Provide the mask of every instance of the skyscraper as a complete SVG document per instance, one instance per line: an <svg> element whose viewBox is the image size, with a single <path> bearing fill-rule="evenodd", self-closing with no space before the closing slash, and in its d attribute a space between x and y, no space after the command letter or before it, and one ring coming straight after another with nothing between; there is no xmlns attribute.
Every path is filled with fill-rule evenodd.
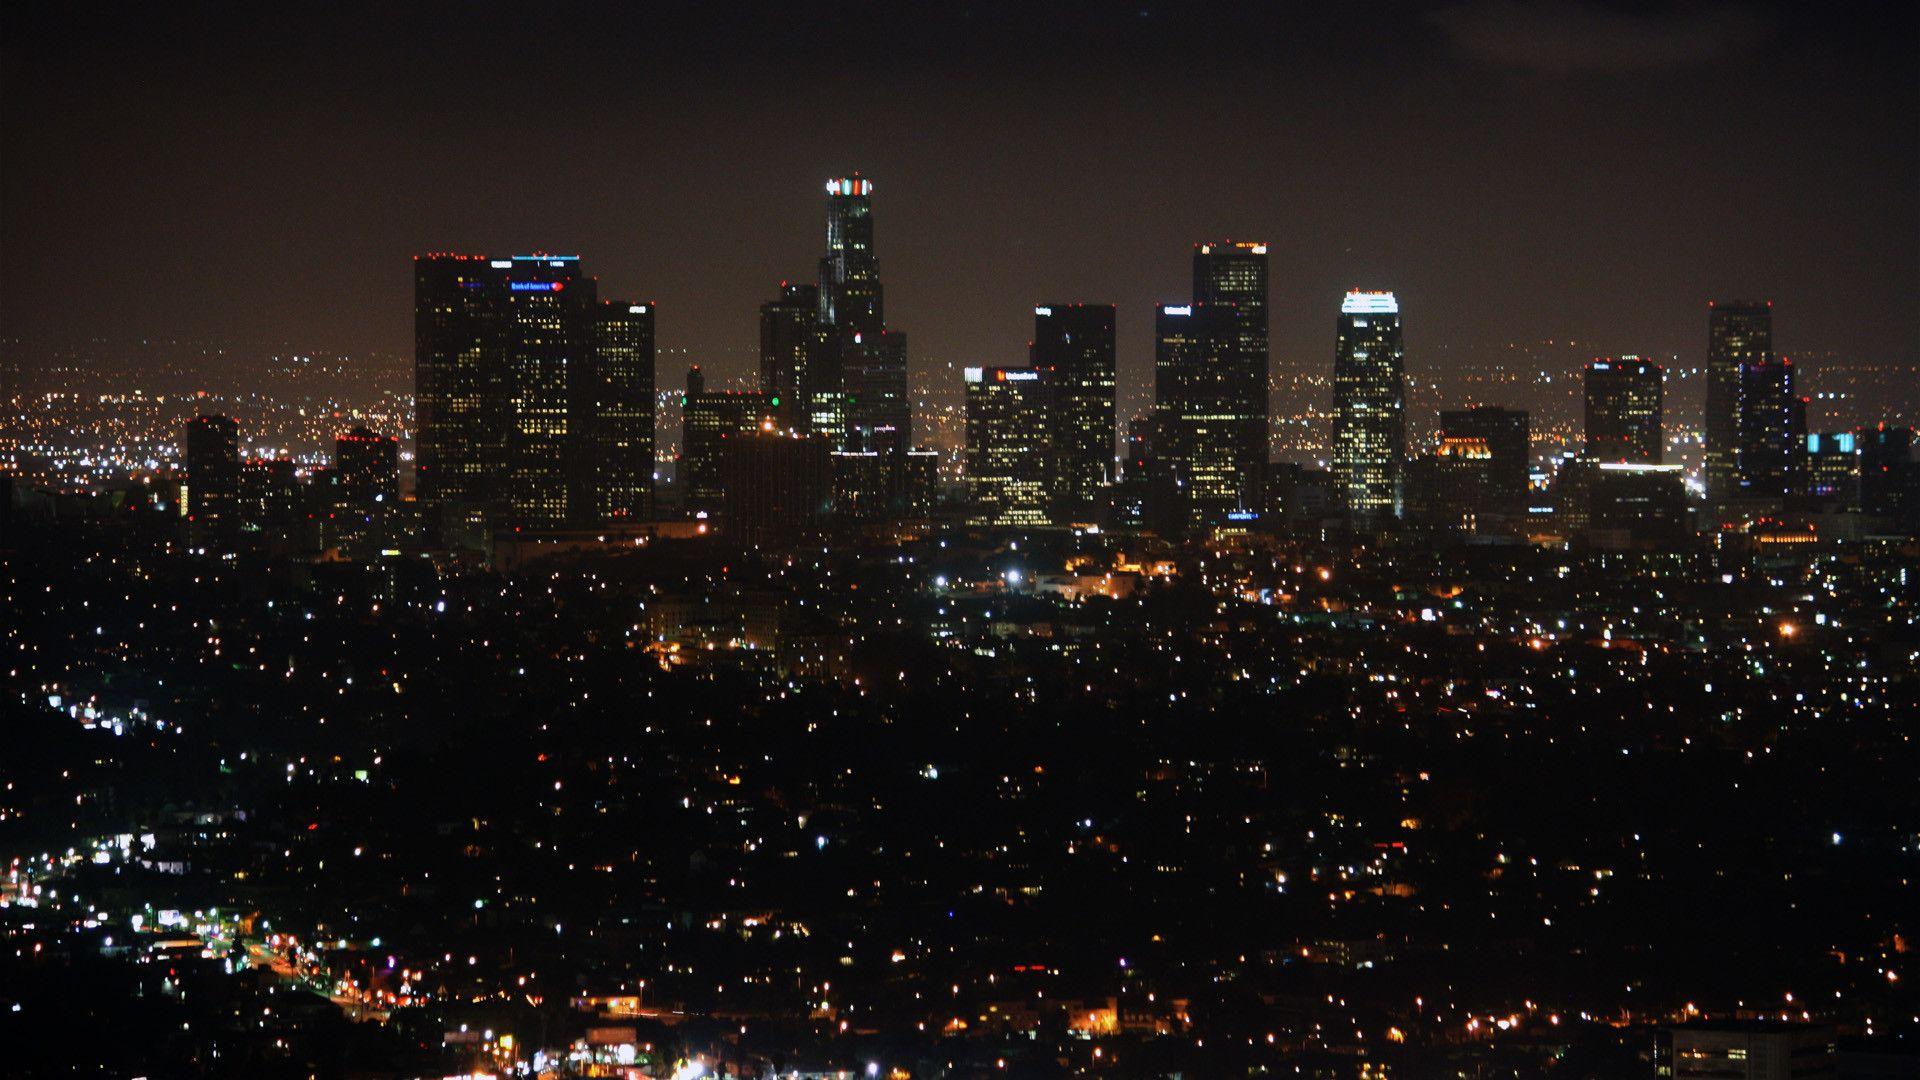
<svg viewBox="0 0 1920 1080"><path fill-rule="evenodd" d="M1358 520L1369 524L1399 514L1402 464L1405 454L1405 409L1403 353L1399 307L1392 292L1349 291L1344 298L1338 323L1334 380L1334 470L1344 488L1348 510Z"/></svg>
<svg viewBox="0 0 1920 1080"><path fill-rule="evenodd" d="M578 257L538 254L499 259L470 255L429 255L416 258L416 394L418 414L416 488L421 504L434 511L455 510L466 520L539 527L591 524L645 512L651 477L652 312L650 305L596 303L596 281L580 272Z"/></svg>
<svg viewBox="0 0 1920 1080"><path fill-rule="evenodd" d="M1444 445L1447 440L1480 440L1486 447L1490 457L1488 498L1490 509L1514 520L1526 513L1530 459L1530 419L1527 411L1491 406L1475 406L1467 409L1446 410L1441 413L1441 436Z"/></svg>
<svg viewBox="0 0 1920 1080"><path fill-rule="evenodd" d="M1237 476L1237 507L1248 508L1260 505L1259 480L1264 475L1268 452L1269 388L1268 246L1258 242L1207 242L1194 245L1192 292L1193 305L1230 308L1230 344L1218 353L1226 380L1222 432L1230 444Z"/></svg>
<svg viewBox="0 0 1920 1080"><path fill-rule="evenodd" d="M330 541L348 555L363 556L373 553L390 540L398 504L398 440L390 436L381 436L362 426L338 437L335 446Z"/></svg>
<svg viewBox="0 0 1920 1080"><path fill-rule="evenodd" d="M682 404L681 455L676 477L685 509L694 512L718 512L725 502L725 446L730 437L774 427L769 395L754 391L708 391L701 369L696 365L689 368Z"/></svg>
<svg viewBox="0 0 1920 1080"><path fill-rule="evenodd" d="M187 473L186 510L190 542L201 547L216 547L230 543L238 533L240 525L241 469L236 422L225 415L212 414L199 416L186 425L184 456Z"/></svg>
<svg viewBox="0 0 1920 1080"><path fill-rule="evenodd" d="M840 383L838 366L828 369L828 359L837 357L822 331L820 291L817 285L800 282L783 282L781 295L760 308L760 387L787 426L804 431L812 431L814 397L821 391L838 391Z"/></svg>
<svg viewBox="0 0 1920 1080"><path fill-rule="evenodd" d="M1735 465L1738 496L1743 498L1776 499L1803 493L1805 487L1806 403L1796 392L1792 360L1782 357L1743 363L1739 370L1739 404Z"/></svg>
<svg viewBox="0 0 1920 1080"><path fill-rule="evenodd" d="M1741 493L1736 463L1740 421L1740 366L1773 358L1771 303L1710 302L1706 398L1704 422L1706 491L1709 499L1720 503Z"/></svg>
<svg viewBox="0 0 1920 1080"><path fill-rule="evenodd" d="M649 517L652 513L655 460L655 305L602 301L596 312L592 389L593 400L587 439L591 451L582 458L587 504L592 520L600 523Z"/></svg>
<svg viewBox="0 0 1920 1080"><path fill-rule="evenodd" d="M820 262L819 310L832 358L821 357L819 362L838 373L838 384L829 388L823 384L814 393L837 391L845 395L846 447L871 450L874 430L889 427L901 433L901 444L910 441L911 415L908 381L908 355L906 334L887 327L884 315L884 294L878 272L871 201L875 185L857 174L827 181L826 252Z"/></svg>
<svg viewBox="0 0 1920 1080"><path fill-rule="evenodd" d="M826 252L821 261L820 299L825 321L851 335L876 336L885 328L883 290L877 270L871 200L874 185L857 174L827 181Z"/></svg>
<svg viewBox="0 0 1920 1080"><path fill-rule="evenodd" d="M1597 358L1585 368L1585 455L1597 461L1654 464L1663 463L1663 417L1664 367L1637 357Z"/></svg>
<svg viewBox="0 0 1920 1080"><path fill-rule="evenodd" d="M1044 525L1053 523L1048 506L1053 487L1052 427L1056 417L1054 375L1050 370L1032 367L971 367L964 370L966 401L966 470L972 523L983 525Z"/></svg>
<svg viewBox="0 0 1920 1080"><path fill-rule="evenodd" d="M1054 304L1035 307L1035 333L1031 348L1032 365L1053 371L1056 390L1054 445L1057 513L1065 519L1086 520L1100 498L1102 488L1111 480L1114 458L1116 366L1115 309L1112 305L1085 304Z"/></svg>
<svg viewBox="0 0 1920 1080"><path fill-rule="evenodd" d="M1218 522L1240 505L1246 464L1243 355L1236 333L1240 313L1231 305L1160 305L1156 310L1156 341L1154 445L1155 458L1171 478L1181 519L1190 527Z"/></svg>

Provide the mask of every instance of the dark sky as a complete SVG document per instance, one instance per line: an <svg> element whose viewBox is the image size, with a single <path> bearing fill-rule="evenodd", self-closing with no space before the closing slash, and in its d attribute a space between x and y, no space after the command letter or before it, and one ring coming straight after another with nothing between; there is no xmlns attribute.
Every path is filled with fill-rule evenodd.
<svg viewBox="0 0 1920 1080"><path fill-rule="evenodd" d="M1339 292L1357 284L1401 293L1411 367L1485 343L1574 336L1606 350L1699 356L1710 295L1772 297L1783 349L1831 349L1861 359L1915 359L1920 329L1920 22L1913 5L1606 5L1475 0L1425 5L937 4L786 3L779 6L431 3L7 5L0 22L5 67L0 106L0 299L6 336L184 336L283 341L315 348L410 350L410 254L426 250L579 252L607 295L659 301L663 341L741 371L756 339L756 309L783 277L812 277L821 243L822 180L857 168L876 181L877 242L892 323L910 333L917 362L992 363L1022 356L1035 301L1116 301L1127 367L1149 355L1150 303L1185 297L1192 240L1253 237L1273 243L1275 357L1286 363L1329 363Z"/></svg>

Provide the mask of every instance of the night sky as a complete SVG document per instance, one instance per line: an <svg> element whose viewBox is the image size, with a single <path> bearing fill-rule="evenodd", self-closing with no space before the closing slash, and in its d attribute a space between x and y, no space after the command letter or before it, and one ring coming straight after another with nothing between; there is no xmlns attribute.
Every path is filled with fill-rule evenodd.
<svg viewBox="0 0 1920 1080"><path fill-rule="evenodd" d="M662 343L744 373L757 339L756 309L784 279L816 275L825 177L857 169L876 181L877 244L892 324L909 332L917 366L1021 359L1035 301L1118 302L1124 367L1138 370L1150 354L1150 303L1185 298L1192 241L1208 237L1271 241L1275 361L1330 365L1338 294L1352 285L1401 293L1411 370L1503 341L1574 337L1603 350L1701 356L1709 296L1774 298L1780 348L1830 350L1861 360L1920 359L1920 20L1913 5L1535 5L1495 1L1286 10L1265 5L789 4L716 13L709 6L541 3L256 6L9 4L4 15L0 227L4 335L34 338L180 336L293 343L310 348L411 350L411 254L434 250L579 252L607 296L659 301Z"/></svg>

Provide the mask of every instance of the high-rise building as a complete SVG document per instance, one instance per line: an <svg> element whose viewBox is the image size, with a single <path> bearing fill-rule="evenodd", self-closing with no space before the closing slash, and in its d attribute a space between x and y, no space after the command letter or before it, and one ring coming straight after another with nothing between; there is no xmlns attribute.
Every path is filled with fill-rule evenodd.
<svg viewBox="0 0 1920 1080"><path fill-rule="evenodd" d="M824 342L815 362L825 370L811 393L814 408L841 406L845 420L844 449L871 449L873 430L885 427L909 434L911 430L907 339L903 332L888 329L884 315L884 293L878 273L872 209L873 183L857 175L827 181L826 252L820 262L819 316ZM840 403L820 398L833 392L845 395Z"/></svg>
<svg viewBox="0 0 1920 1080"><path fill-rule="evenodd" d="M966 469L972 523L983 525L1051 525L1049 505L1053 481L1052 428L1056 418L1054 375L1050 370L1032 367L971 367L964 370L966 401Z"/></svg>
<svg viewBox="0 0 1920 1080"><path fill-rule="evenodd" d="M1334 470L1344 488L1348 511L1358 520L1370 524L1400 513L1402 463L1405 456L1405 403L1401 320L1398 302L1391 292L1350 291L1343 300L1338 326L1334 378Z"/></svg>
<svg viewBox="0 0 1920 1080"><path fill-rule="evenodd" d="M1585 455L1596 461L1663 464L1663 423L1664 367L1637 357L1597 358L1585 368Z"/></svg>
<svg viewBox="0 0 1920 1080"><path fill-rule="evenodd" d="M1443 446L1448 440L1478 440L1486 446L1490 461L1488 468L1489 509L1514 521L1525 515L1529 483L1530 445L1530 418L1526 411L1493 406L1475 406L1466 409L1444 410L1440 415Z"/></svg>
<svg viewBox="0 0 1920 1080"><path fill-rule="evenodd" d="M1245 451L1245 381L1237 329L1240 315L1232 305L1180 304L1156 308L1154 458L1171 478L1180 517L1188 527L1217 523L1242 504L1242 481L1249 463Z"/></svg>
<svg viewBox="0 0 1920 1080"><path fill-rule="evenodd" d="M829 370L829 361L838 359L822 329L820 291L817 285L801 282L783 282L781 296L762 305L760 312L760 388L785 425L803 431L811 431L816 394L839 391L841 378L836 365Z"/></svg>
<svg viewBox="0 0 1920 1080"><path fill-rule="evenodd" d="M820 299L825 322L851 335L876 336L885 328L883 290L878 274L871 201L875 185L856 174L827 181L826 253L821 260Z"/></svg>
<svg viewBox="0 0 1920 1080"><path fill-rule="evenodd" d="M1115 308L1108 304L1053 304L1036 307L1031 357L1033 367L1050 369L1054 373L1057 411L1054 441L1057 514L1064 520L1087 520L1112 477L1114 460L1116 365Z"/></svg>
<svg viewBox="0 0 1920 1080"><path fill-rule="evenodd" d="M217 547L231 543L238 533L241 523L241 465L236 422L225 415L210 414L197 417L186 425L184 455L187 474L185 509L189 525L189 540L198 547Z"/></svg>
<svg viewBox="0 0 1920 1080"><path fill-rule="evenodd" d="M363 556L377 551L389 542L398 510L398 441L360 426L338 437L335 444L330 541L349 555Z"/></svg>
<svg viewBox="0 0 1920 1080"><path fill-rule="evenodd" d="M416 492L421 503L435 513L455 512L464 520L538 527L590 524L645 512L651 480L652 314L650 305L596 303L597 283L581 272L578 257L540 254L500 259L469 255L432 255L416 257Z"/></svg>
<svg viewBox="0 0 1920 1080"><path fill-rule="evenodd" d="M652 514L655 461L655 305L603 301L596 311L593 395L587 438L590 451L582 461L587 503L592 521L602 523L646 518Z"/></svg>
<svg viewBox="0 0 1920 1080"><path fill-rule="evenodd" d="M1771 360L1773 353L1771 303L1725 302L1710 302L1706 397L1704 421L1706 493L1710 501L1723 502L1741 494L1736 462L1738 452L1741 390L1740 369L1745 364Z"/></svg>
<svg viewBox="0 0 1920 1080"><path fill-rule="evenodd" d="M901 331L884 330L875 335L857 332L849 339L843 339L841 354L842 389L846 397L847 423L850 440L865 448L874 448L874 433L882 428L905 434L910 430L911 412L906 335Z"/></svg>
<svg viewBox="0 0 1920 1080"><path fill-rule="evenodd" d="M1237 473L1237 507L1250 508L1262 504L1258 487L1267 463L1270 407L1269 386L1268 246L1257 242L1207 242L1194 245L1192 300L1195 306L1230 308L1230 344L1217 353L1227 381L1222 433L1230 443Z"/></svg>
<svg viewBox="0 0 1920 1080"><path fill-rule="evenodd" d="M701 369L696 364L689 368L682 406L681 456L676 476L684 508L692 512L720 512L725 501L725 442L730 437L778 427L771 412L769 395L755 391L708 391Z"/></svg>
<svg viewBox="0 0 1920 1080"><path fill-rule="evenodd" d="M1806 403L1796 392L1792 361L1782 356L1741 364L1735 466L1738 493L1741 498L1777 499L1802 493L1805 485Z"/></svg>

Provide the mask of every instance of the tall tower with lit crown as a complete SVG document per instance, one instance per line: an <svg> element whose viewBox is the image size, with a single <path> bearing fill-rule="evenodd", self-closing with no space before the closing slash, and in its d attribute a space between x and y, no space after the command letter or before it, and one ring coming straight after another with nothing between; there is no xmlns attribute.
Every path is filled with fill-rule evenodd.
<svg viewBox="0 0 1920 1080"><path fill-rule="evenodd" d="M1405 455L1405 397L1400 308L1392 292L1351 291L1344 298L1338 323L1334 380L1334 470L1344 488L1349 512L1360 521L1370 523L1397 516L1400 510L1402 465Z"/></svg>

